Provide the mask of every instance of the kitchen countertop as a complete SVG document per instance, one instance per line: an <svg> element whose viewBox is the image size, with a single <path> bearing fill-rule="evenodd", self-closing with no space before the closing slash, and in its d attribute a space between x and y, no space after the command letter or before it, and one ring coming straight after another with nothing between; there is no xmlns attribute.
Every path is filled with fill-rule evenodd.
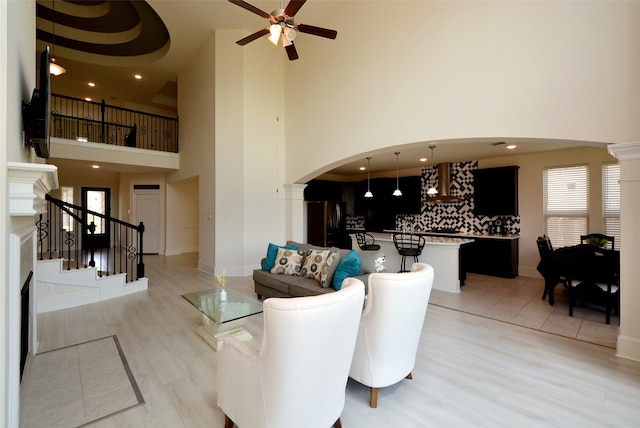
<svg viewBox="0 0 640 428"><path fill-rule="evenodd" d="M463 236L452 237L443 235L437 236L424 235L425 240L427 245L436 245L459 246L465 244L474 242L473 239ZM384 241L393 242L393 234L396 231L385 231L381 232L368 232L373 236L376 241Z"/></svg>
<svg viewBox="0 0 640 428"><path fill-rule="evenodd" d="M437 237L445 237L461 239L472 239L476 238L497 239L510 240L519 239L519 235L512 235L514 234L507 235L489 234L487 233L483 234L461 233L448 233L436 232L417 230L413 230L413 234L421 235ZM412 231L392 230L384 230L383 233L391 233L410 232Z"/></svg>

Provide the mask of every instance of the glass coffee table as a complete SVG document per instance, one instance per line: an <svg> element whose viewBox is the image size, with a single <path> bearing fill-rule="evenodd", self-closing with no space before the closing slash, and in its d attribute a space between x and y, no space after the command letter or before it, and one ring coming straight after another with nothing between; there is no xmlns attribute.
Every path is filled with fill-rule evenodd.
<svg viewBox="0 0 640 428"><path fill-rule="evenodd" d="M220 350L225 338L232 336L244 341L252 340L253 336L243 327L248 317L263 312L262 302L227 287L223 290L217 286L212 289L185 294L181 296L198 309L202 314L202 324L196 329L196 333L211 347L216 351Z"/></svg>

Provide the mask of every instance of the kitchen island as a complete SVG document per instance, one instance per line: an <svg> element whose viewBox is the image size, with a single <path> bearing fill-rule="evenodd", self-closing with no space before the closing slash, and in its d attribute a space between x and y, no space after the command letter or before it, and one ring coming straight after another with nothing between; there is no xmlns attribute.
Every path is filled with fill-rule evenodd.
<svg viewBox="0 0 640 428"><path fill-rule="evenodd" d="M426 243L422 252L417 261L431 265L434 269L434 277L433 288L450 292L460 292L460 287L463 283L464 273L460 267L460 249L462 245L474 243L473 239L444 236L424 236ZM398 272L400 269L401 257L398 253L393 242L393 232L369 232L381 247L380 251L387 257L384 264L386 272ZM355 235L351 235L352 241L352 248L359 248L356 239ZM408 263L413 261L408 259Z"/></svg>

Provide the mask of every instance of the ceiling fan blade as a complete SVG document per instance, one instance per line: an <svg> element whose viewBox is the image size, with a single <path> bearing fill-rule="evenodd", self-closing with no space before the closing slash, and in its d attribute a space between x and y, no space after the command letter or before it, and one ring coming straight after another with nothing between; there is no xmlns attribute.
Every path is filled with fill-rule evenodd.
<svg viewBox="0 0 640 428"><path fill-rule="evenodd" d="M306 33L314 35L331 39L335 39L337 35L337 31L308 25L302 24L298 24L296 28L299 32Z"/></svg>
<svg viewBox="0 0 640 428"><path fill-rule="evenodd" d="M304 4L307 0L290 0L284 11L284 15L286 15L290 17L293 17L300 9Z"/></svg>
<svg viewBox="0 0 640 428"><path fill-rule="evenodd" d="M287 53L289 60L293 61L294 60L298 59L298 56L297 51L293 43L290 44L292 45L285 46L285 49Z"/></svg>
<svg viewBox="0 0 640 428"><path fill-rule="evenodd" d="M265 29L260 30L244 38L237 41L236 43L241 46L243 46L261 37L270 33L269 29L265 27Z"/></svg>
<svg viewBox="0 0 640 428"><path fill-rule="evenodd" d="M269 13L265 12L258 8L242 0L228 0L232 3L243 8L260 16L264 18L269 19L272 17Z"/></svg>

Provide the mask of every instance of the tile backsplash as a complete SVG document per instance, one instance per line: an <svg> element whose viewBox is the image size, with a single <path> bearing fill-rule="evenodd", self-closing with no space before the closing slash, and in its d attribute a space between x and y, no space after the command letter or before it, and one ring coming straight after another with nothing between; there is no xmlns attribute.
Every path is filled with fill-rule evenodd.
<svg viewBox="0 0 640 428"><path fill-rule="evenodd" d="M506 230L512 234L520 235L520 216L477 216L473 214L474 204L474 182L473 171L478 169L478 161L451 163L450 180L450 195L461 198L461 201L427 202L428 198L427 191L430 187L437 187L437 166L433 165L422 169L421 175L422 189L422 207L420 215L413 214L401 215L396 216L396 228L410 230L453 229L465 233L477 234L488 233L489 225L500 218Z"/></svg>

